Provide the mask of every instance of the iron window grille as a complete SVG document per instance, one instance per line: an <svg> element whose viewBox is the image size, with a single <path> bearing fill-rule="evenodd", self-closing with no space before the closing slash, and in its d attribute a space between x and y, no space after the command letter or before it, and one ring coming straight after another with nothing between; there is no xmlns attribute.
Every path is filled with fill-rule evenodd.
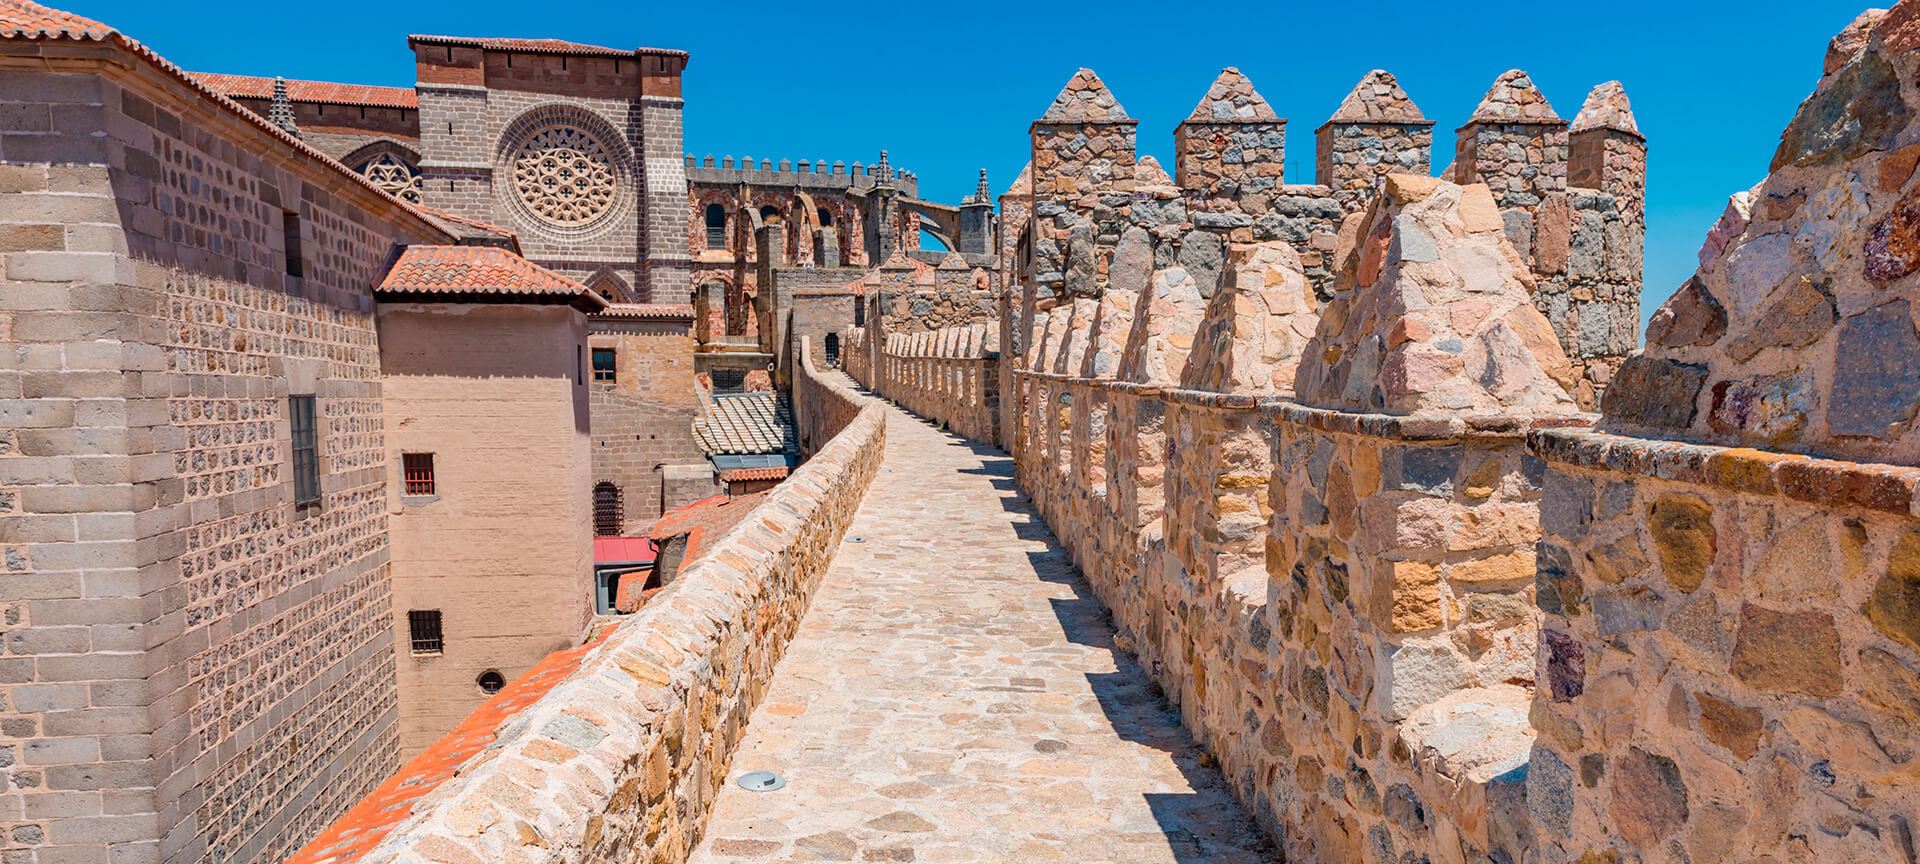
<svg viewBox="0 0 1920 864"><path fill-rule="evenodd" d="M433 453L407 453L402 455L405 494L412 496L436 495Z"/></svg>
<svg viewBox="0 0 1920 864"><path fill-rule="evenodd" d="M408 614L411 648L414 654L438 654L444 652L444 640L440 610L410 610Z"/></svg>
<svg viewBox="0 0 1920 864"><path fill-rule="evenodd" d="M295 494L295 505L301 507L317 504L321 498L317 460L317 432L315 410L315 395L294 395L289 397Z"/></svg>

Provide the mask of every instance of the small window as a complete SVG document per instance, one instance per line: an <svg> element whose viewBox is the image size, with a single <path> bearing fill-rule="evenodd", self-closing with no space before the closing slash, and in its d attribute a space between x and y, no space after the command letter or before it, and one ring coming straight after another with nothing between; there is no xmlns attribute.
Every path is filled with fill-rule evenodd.
<svg viewBox="0 0 1920 864"><path fill-rule="evenodd" d="M745 392L745 382L746 370L738 369L714 369L711 374L713 385L713 392L720 393L736 393Z"/></svg>
<svg viewBox="0 0 1920 864"><path fill-rule="evenodd" d="M580 346L576 345L576 365L575 386L583 384L585 379L584 372L584 348Z"/></svg>
<svg viewBox="0 0 1920 864"><path fill-rule="evenodd" d="M504 688L506 682L503 675L496 670L487 670L477 677L476 682L480 689L489 695L497 693Z"/></svg>
<svg viewBox="0 0 1920 864"><path fill-rule="evenodd" d="M852 298L853 306L853 326L858 327L865 327L865 309L864 298L857 296Z"/></svg>
<svg viewBox="0 0 1920 864"><path fill-rule="evenodd" d="M616 353L614 348L593 348L592 353L592 360L593 380L597 382L616 382Z"/></svg>
<svg viewBox="0 0 1920 864"><path fill-rule="evenodd" d="M411 649L414 654L441 654L444 650L441 610L409 610L408 615Z"/></svg>
<svg viewBox="0 0 1920 864"><path fill-rule="evenodd" d="M822 227L830 227L834 224L832 212L827 207L819 207L817 211L818 224Z"/></svg>
<svg viewBox="0 0 1920 864"><path fill-rule="evenodd" d="M621 497L621 491L617 485L610 481L601 481L593 488L593 499L595 534L599 536L614 536L620 533L623 523L623 509Z"/></svg>
<svg viewBox="0 0 1920 864"><path fill-rule="evenodd" d="M317 466L317 434L315 414L315 395L290 395L289 402L292 437L292 453L296 507L305 507L317 504L321 497Z"/></svg>
<svg viewBox="0 0 1920 864"><path fill-rule="evenodd" d="M840 347L838 334L829 332L824 336L824 343L825 363L831 367L837 367L839 363Z"/></svg>
<svg viewBox="0 0 1920 864"><path fill-rule="evenodd" d="M423 496L436 494L433 454L429 453L402 453L405 495Z"/></svg>
<svg viewBox="0 0 1920 864"><path fill-rule="evenodd" d="M723 205L714 203L706 206L704 213L704 221L706 232L706 246L710 249L722 249L726 247L726 211Z"/></svg>
<svg viewBox="0 0 1920 864"><path fill-rule="evenodd" d="M293 211L283 211L284 252L285 256L285 273L296 278L304 278L304 272L301 243L301 225L299 215Z"/></svg>

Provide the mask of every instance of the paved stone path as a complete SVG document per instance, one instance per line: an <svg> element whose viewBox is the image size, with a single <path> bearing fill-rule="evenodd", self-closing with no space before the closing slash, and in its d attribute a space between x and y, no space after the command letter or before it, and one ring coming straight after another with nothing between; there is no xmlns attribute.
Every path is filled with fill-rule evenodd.
<svg viewBox="0 0 1920 864"><path fill-rule="evenodd" d="M1114 650L1110 620L1053 537L1015 489L1009 457L940 432L909 414L890 408L886 461L847 536L828 575L749 727L694 864L752 861L1009 862L1168 862L1222 864L1276 860L1215 771L1205 767L1174 714L1131 657ZM773 770L788 779L785 789L751 792L731 781L753 770Z"/></svg>

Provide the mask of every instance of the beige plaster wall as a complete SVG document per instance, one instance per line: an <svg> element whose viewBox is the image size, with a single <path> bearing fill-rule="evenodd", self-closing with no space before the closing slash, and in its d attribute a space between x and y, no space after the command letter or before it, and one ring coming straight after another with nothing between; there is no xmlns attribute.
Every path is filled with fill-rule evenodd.
<svg viewBox="0 0 1920 864"><path fill-rule="evenodd" d="M382 304L377 313L382 355L395 628L402 756L411 756L439 737L486 699L475 678L491 668L512 681L550 652L578 644L591 613L591 480L586 385L577 378L576 353L587 343L584 315L567 306L436 304ZM440 609L446 650L437 656L411 653L407 611ZM404 496L401 453L433 452L436 487L433 497Z"/></svg>

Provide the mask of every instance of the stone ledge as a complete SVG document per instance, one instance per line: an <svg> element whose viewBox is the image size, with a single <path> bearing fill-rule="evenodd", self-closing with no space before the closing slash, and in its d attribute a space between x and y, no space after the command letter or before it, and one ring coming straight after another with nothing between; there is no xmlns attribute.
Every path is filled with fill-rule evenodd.
<svg viewBox="0 0 1920 864"><path fill-rule="evenodd" d="M1310 407L1286 400L1263 401L1261 409L1270 419L1289 422L1327 431L1408 440L1445 440L1467 438L1522 438L1532 430L1590 426L1596 418L1591 415L1553 415L1537 417L1511 416L1478 416L1422 417L1358 413Z"/></svg>
<svg viewBox="0 0 1920 864"><path fill-rule="evenodd" d="M1529 450L1544 460L1580 468L1614 471L1763 495L1774 495L1826 506L1847 506L1920 517L1920 468L1877 463L1862 463L1723 446L1639 438L1599 432L1543 429L1528 434Z"/></svg>

